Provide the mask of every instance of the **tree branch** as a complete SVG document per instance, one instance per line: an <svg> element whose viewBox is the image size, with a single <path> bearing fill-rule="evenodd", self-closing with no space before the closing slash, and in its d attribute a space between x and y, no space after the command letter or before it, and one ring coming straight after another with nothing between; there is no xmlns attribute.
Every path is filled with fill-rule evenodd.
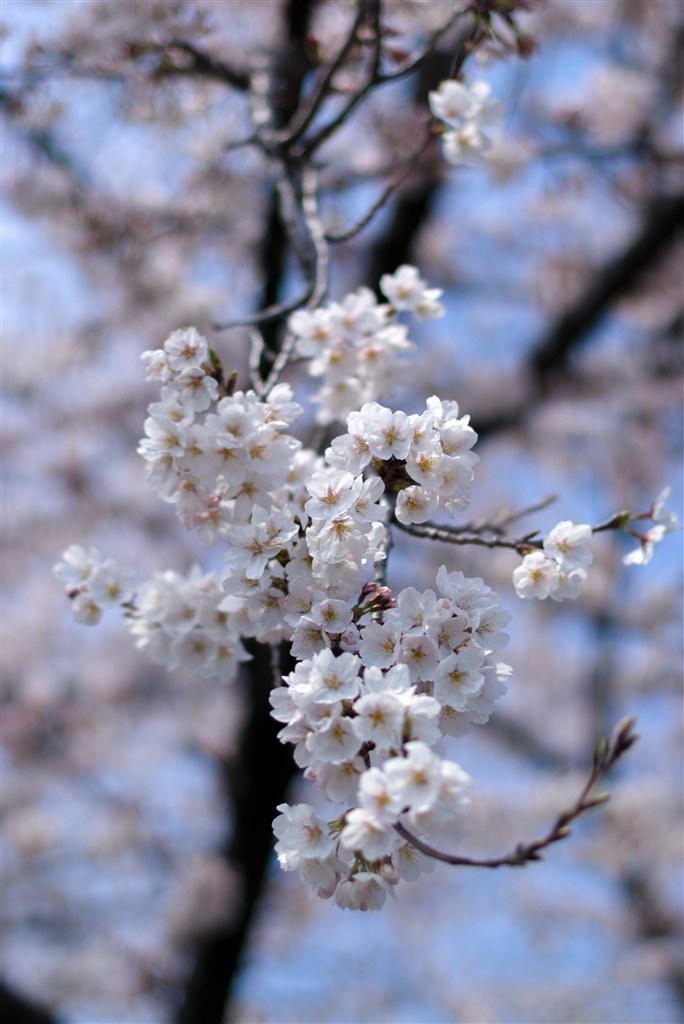
<svg viewBox="0 0 684 1024"><path fill-rule="evenodd" d="M0 1015L1 1019L12 1024L57 1024L56 1018L45 1008L28 999L0 979Z"/></svg>
<svg viewBox="0 0 684 1024"><path fill-rule="evenodd" d="M165 61L157 71L157 74L174 75L194 74L200 76L212 78L241 91L246 91L249 86L249 75L241 69L235 69L225 63L207 55L192 44L182 40L174 39L163 45ZM170 62L170 53L173 49L179 51L191 58L192 63L188 65L177 65Z"/></svg>
<svg viewBox="0 0 684 1024"><path fill-rule="evenodd" d="M568 809L561 812L549 830L542 838L526 843L519 843L511 853L492 858L473 858L445 853L431 846L412 834L405 826L399 823L394 826L397 833L411 845L427 856L453 866L468 866L494 869L505 866L522 867L529 862L542 860L542 851L571 834L570 825L578 818L590 810L605 803L609 798L608 794L600 793L592 797L591 792L599 781L616 762L636 741L638 737L633 731L634 719L626 719L617 726L610 741L603 739L596 748L592 770L587 781L575 803Z"/></svg>
<svg viewBox="0 0 684 1024"><path fill-rule="evenodd" d="M658 198L645 212L642 228L627 247L606 263L593 277L589 286L574 306L562 313L533 348L528 363L531 379L531 393L522 404L489 417L478 417L477 430L480 438L518 426L525 422L537 400L548 395L554 381L566 368L572 352L587 341L591 333L614 303L631 290L676 241L684 225L684 193Z"/></svg>

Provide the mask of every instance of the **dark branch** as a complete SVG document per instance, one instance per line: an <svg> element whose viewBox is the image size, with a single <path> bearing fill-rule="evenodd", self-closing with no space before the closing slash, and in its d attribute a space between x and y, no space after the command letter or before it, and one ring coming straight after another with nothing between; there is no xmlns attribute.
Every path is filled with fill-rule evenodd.
<svg viewBox="0 0 684 1024"><path fill-rule="evenodd" d="M183 40L172 40L164 46L165 59L156 74L195 75L214 79L242 91L247 91L249 84L249 78L246 72L232 67L207 55L193 45ZM176 64L171 62L173 50L180 51L191 59L191 63Z"/></svg>
<svg viewBox="0 0 684 1024"><path fill-rule="evenodd" d="M15 990L11 988L4 982L0 980L0 1018L11 1024L57 1024L56 1018L45 1008L28 999Z"/></svg>
<svg viewBox="0 0 684 1024"><path fill-rule="evenodd" d="M598 782L616 762L636 741L638 737L633 731L634 719L627 719L617 726L610 741L603 739L596 748L593 767L586 784L572 807L561 812L549 830L542 838L526 843L519 843L511 853L492 858L473 858L448 854L433 847L414 835L403 825L399 823L394 826L399 835L425 855L454 866L468 866L495 869L501 867L521 867L530 862L542 860L542 851L571 834L570 824L588 811L605 803L610 797L603 792L591 797L592 791Z"/></svg>
<svg viewBox="0 0 684 1024"><path fill-rule="evenodd" d="M675 243L684 225L684 193L660 198L651 204L645 215L642 228L629 245L595 274L588 288L573 307L562 313L532 350L529 362L531 393L522 404L487 417L479 417L476 426L480 438L522 425L537 402L551 390L554 379L565 371L572 353L589 339L592 332L615 302L631 291Z"/></svg>
<svg viewBox="0 0 684 1024"><path fill-rule="evenodd" d="M651 268L661 255L675 240L684 223L684 193L662 198L652 204L641 232L624 251L598 274L577 304L561 316L535 350L531 362L532 373L542 383L553 373L564 367L572 349L585 339L607 308L618 298L630 290L638 278Z"/></svg>

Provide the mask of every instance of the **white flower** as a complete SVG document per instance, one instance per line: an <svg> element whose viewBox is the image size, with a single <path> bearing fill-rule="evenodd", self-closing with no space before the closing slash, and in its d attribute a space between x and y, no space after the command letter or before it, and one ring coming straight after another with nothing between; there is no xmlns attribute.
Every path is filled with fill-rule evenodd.
<svg viewBox="0 0 684 1024"><path fill-rule="evenodd" d="M398 629L404 634L424 633L428 625L442 611L438 607L435 593L431 590L420 592L412 587L407 587L400 592L396 600L396 606L387 613L386 620Z"/></svg>
<svg viewBox="0 0 684 1024"><path fill-rule="evenodd" d="M409 452L412 436L411 424L407 415L401 411L393 411L374 402L363 404L360 414L363 418L365 426L365 436L372 455L383 460L387 460L393 457L400 460L405 459Z"/></svg>
<svg viewBox="0 0 684 1024"><path fill-rule="evenodd" d="M409 454L406 464L406 469L409 475L419 484L428 490L436 490L439 486L442 477L443 457L442 452L438 447L426 448Z"/></svg>
<svg viewBox="0 0 684 1024"><path fill-rule="evenodd" d="M291 315L288 322L288 328L297 338L297 350L302 356L315 357L339 336L339 330L335 318L329 309L318 309L314 310L298 310Z"/></svg>
<svg viewBox="0 0 684 1024"><path fill-rule="evenodd" d="M207 375L201 367L195 366L188 366L175 378L170 382L169 387L177 390L177 400L184 409L192 411L196 413L206 411L212 403L216 401L218 396L218 382L211 376Z"/></svg>
<svg viewBox="0 0 684 1024"><path fill-rule="evenodd" d="M401 490L398 494L395 509L396 520L405 525L409 525L413 523L423 523L429 520L438 507L439 499L437 492L427 491L416 485L412 485Z"/></svg>
<svg viewBox="0 0 684 1024"><path fill-rule="evenodd" d="M427 635L435 641L440 648L453 650L461 644L467 637L466 627L468 623L466 615L457 609L440 609L438 614L430 620L427 629Z"/></svg>
<svg viewBox="0 0 684 1024"><path fill-rule="evenodd" d="M490 85L478 80L468 87L452 80L443 81L438 90L430 93L428 98L432 113L450 127L443 137L445 159L452 164L468 163L478 160L481 153L492 144L482 129L496 124L501 115L501 104L489 99Z"/></svg>
<svg viewBox="0 0 684 1024"><path fill-rule="evenodd" d="M379 668L388 668L396 663L400 646L400 635L397 630L386 624L375 623L371 622L364 627L361 633L361 641L359 649L359 656L364 666L375 666Z"/></svg>
<svg viewBox="0 0 684 1024"><path fill-rule="evenodd" d="M660 542L666 534L667 530L663 525L658 525L653 527L644 534L639 536L640 545L622 558L623 564L627 565L648 564L651 560L656 544Z"/></svg>
<svg viewBox="0 0 684 1024"><path fill-rule="evenodd" d="M457 569L449 573L443 564L437 572L436 579L437 588L441 594L457 608L466 613L469 618L480 609L489 605L493 599L497 600L492 590L484 584L482 577L469 578Z"/></svg>
<svg viewBox="0 0 684 1024"><path fill-rule="evenodd" d="M413 687L400 695L404 709L403 736L413 741L418 740L432 747L441 737L438 721L441 709L438 701L427 694L416 694Z"/></svg>
<svg viewBox="0 0 684 1024"><path fill-rule="evenodd" d="M102 617L103 611L102 607L94 601L92 597L86 592L76 594L72 602L72 608L76 622L85 625L94 625L98 624Z"/></svg>
<svg viewBox="0 0 684 1024"><path fill-rule="evenodd" d="M479 621L475 629L475 635L482 647L489 652L500 650L508 644L510 636L501 631L501 627L506 626L512 619L511 613L500 607L497 603L480 610L477 617Z"/></svg>
<svg viewBox="0 0 684 1024"><path fill-rule="evenodd" d="M632 535L640 541L640 546L624 556L622 560L624 565L647 564L651 559L654 551L655 545L663 539L665 535L677 528L678 522L676 514L665 509L664 504L671 491L671 487L666 487L660 493L652 505L650 515L655 524L644 535L632 531Z"/></svg>
<svg viewBox="0 0 684 1024"><path fill-rule="evenodd" d="M104 607L113 607L122 603L129 594L132 576L132 571L121 567L112 559L106 559L93 573L87 582L88 590L93 599Z"/></svg>
<svg viewBox="0 0 684 1024"><path fill-rule="evenodd" d="M335 656L331 650L325 649L313 657L310 677L312 692L312 698L318 703L328 703L355 698L359 693L361 682L358 672L360 665L359 659L351 653L345 653Z"/></svg>
<svg viewBox="0 0 684 1024"><path fill-rule="evenodd" d="M439 661L439 650L436 643L425 635L407 635L402 640L400 653L401 661L408 666L412 682L432 680Z"/></svg>
<svg viewBox="0 0 684 1024"><path fill-rule="evenodd" d="M356 433L352 432L336 437L325 453L326 461L332 466L339 469L346 469L355 474L360 474L365 467L370 463L372 456L368 443L365 438L365 431L361 423L359 425L362 432Z"/></svg>
<svg viewBox="0 0 684 1024"><path fill-rule="evenodd" d="M357 873L341 881L335 892L335 902L341 909L357 909L363 911L381 909L384 904L389 887L388 883L380 875L369 872L357 872Z"/></svg>
<svg viewBox="0 0 684 1024"><path fill-rule="evenodd" d="M378 748L386 750L393 747L399 747L401 743L404 714L404 707L398 696L390 692L368 693L355 702L354 709L357 717L353 719L354 731L360 742L372 741Z"/></svg>
<svg viewBox="0 0 684 1024"><path fill-rule="evenodd" d="M305 485L311 497L305 504L305 510L312 519L332 519L348 510L354 498L352 491L354 483L354 478L351 473L338 470L330 470L323 472L316 472L306 480Z"/></svg>
<svg viewBox="0 0 684 1024"><path fill-rule="evenodd" d="M265 423L281 428L292 424L303 414L302 406L293 400L293 394L292 387L286 383L281 383L274 386L265 399L264 419Z"/></svg>
<svg viewBox="0 0 684 1024"><path fill-rule="evenodd" d="M460 128L448 131L443 135L443 152L446 162L456 166L480 163L481 155L491 144L487 136L482 133L474 121L466 121Z"/></svg>
<svg viewBox="0 0 684 1024"><path fill-rule="evenodd" d="M550 557L556 559L566 573L574 569L587 569L592 561L592 553L586 546L592 535L592 528L587 524L577 525L570 521L562 521L555 526L544 540L543 545L545 553Z"/></svg>
<svg viewBox="0 0 684 1024"><path fill-rule="evenodd" d="M317 784L328 799L338 802L353 802L357 792L359 778L365 769L364 761L359 757L355 757L351 760L342 762L338 764L324 763L316 763L308 767L305 772L305 777Z"/></svg>
<svg viewBox="0 0 684 1024"><path fill-rule="evenodd" d="M386 506L380 506L375 503L382 497L384 490L384 483L378 476L373 476L366 480L359 476L355 480L352 489L353 501L349 512L358 522L374 522L385 518L387 510Z"/></svg>
<svg viewBox="0 0 684 1024"><path fill-rule="evenodd" d="M426 319L436 318L444 314L444 308L438 301L442 293L441 289L428 289L415 266L403 265L397 269L393 275L387 274L383 275L380 281L380 288L393 305L395 309L411 311Z"/></svg>
<svg viewBox="0 0 684 1024"><path fill-rule="evenodd" d="M667 486L659 493L652 506L650 515L654 523L665 526L667 532L674 530L678 524L678 519L676 514L665 509L665 503L671 493L671 487Z"/></svg>
<svg viewBox="0 0 684 1024"><path fill-rule="evenodd" d="M484 652L479 648L470 646L450 655L440 662L434 676L434 694L439 701L461 711L465 709L469 697L478 693L484 684L484 676L479 670L484 661Z"/></svg>
<svg viewBox="0 0 684 1024"><path fill-rule="evenodd" d="M169 416L160 414L146 418L144 425L146 436L141 441L137 451L145 458L154 457L160 454L167 454L178 457L182 456L185 452L186 448L187 428L179 425Z"/></svg>
<svg viewBox="0 0 684 1024"><path fill-rule="evenodd" d="M322 626L328 634L343 633L352 620L352 612L347 602L331 599L326 599L311 606L310 617Z"/></svg>
<svg viewBox="0 0 684 1024"><path fill-rule="evenodd" d="M359 524L350 516L342 514L328 521L319 520L305 532L310 554L323 562L331 564L341 563L349 557L356 561L360 559L367 553L368 547L367 533L369 528L368 524Z"/></svg>
<svg viewBox="0 0 684 1024"><path fill-rule="evenodd" d="M414 831L421 833L434 831L453 819L454 816L469 805L469 798L468 791L470 784L470 778L456 763L449 761L442 761L440 766L442 779L435 799L431 807L422 811L412 810L408 817L409 827Z"/></svg>
<svg viewBox="0 0 684 1024"><path fill-rule="evenodd" d="M442 782L441 761L426 744L420 741L413 741L406 744L406 757L395 757L386 762L384 769L392 790L403 807L408 807L417 812L428 810L436 799Z"/></svg>
<svg viewBox="0 0 684 1024"><path fill-rule="evenodd" d="M364 674L364 688L367 693L391 692L401 694L408 692L413 693L414 689L411 685L409 667L403 664L397 664L384 673L379 667L368 667Z"/></svg>
<svg viewBox="0 0 684 1024"><path fill-rule="evenodd" d="M429 92L428 99L430 108L434 116L452 126L457 125L463 118L474 116L477 112L477 104L472 90L477 86L477 91L481 96L484 83L476 83L469 89L461 83L452 79L442 81L438 90Z"/></svg>
<svg viewBox="0 0 684 1024"><path fill-rule="evenodd" d="M513 583L519 598L545 598L549 596L557 570L557 563L540 551L536 551L526 554L521 565L516 568L513 573Z"/></svg>
<svg viewBox="0 0 684 1024"><path fill-rule="evenodd" d="M326 857L333 852L333 844L326 825L311 806L305 803L293 806L283 803L276 808L280 813L273 823L273 829L278 841L275 848L279 861L285 870L291 869L289 865L293 857L321 859Z"/></svg>
<svg viewBox="0 0 684 1024"><path fill-rule="evenodd" d="M409 843L404 843L392 852L392 863L400 878L410 881L415 881L424 872L428 873L433 871L436 863L434 859L426 856Z"/></svg>
<svg viewBox="0 0 684 1024"><path fill-rule="evenodd" d="M54 565L53 574L61 581L70 586L79 586L87 581L100 565L101 560L99 552L94 548L87 549L80 545L72 544L61 555L62 560Z"/></svg>
<svg viewBox="0 0 684 1024"><path fill-rule="evenodd" d="M390 789L389 783L386 775L378 767L371 767L361 777L359 785L359 802L374 817L377 822L388 825L394 824L398 819L403 809L403 805L395 792Z"/></svg>
<svg viewBox="0 0 684 1024"><path fill-rule="evenodd" d="M579 596L582 583L587 579L587 574L585 570L581 569L574 569L567 571L560 563L557 567L556 572L551 582L551 586L549 596L556 601L561 601L567 599L575 599Z"/></svg>
<svg viewBox="0 0 684 1024"><path fill-rule="evenodd" d="M359 807L351 810L347 813L344 827L340 835L341 843L348 849L352 851L358 850L366 859L373 861L385 856L391 852L397 841L397 835L390 826L380 819L370 810L364 807ZM395 805L396 799L388 794L388 799Z"/></svg>
<svg viewBox="0 0 684 1024"><path fill-rule="evenodd" d="M178 372L189 366L198 366L208 359L208 345L205 338L193 327L189 327L172 332L164 343L164 350L167 355L170 366Z"/></svg>
<svg viewBox="0 0 684 1024"><path fill-rule="evenodd" d="M360 745L359 741L353 729L353 724L351 718L334 715L330 718L324 720L324 725L308 736L306 742L307 749L321 762L337 764L352 760L357 753Z"/></svg>
<svg viewBox="0 0 684 1024"><path fill-rule="evenodd" d="M308 658L328 648L330 641L322 625L307 617L303 617L295 628L292 638L291 651L293 657L300 659Z"/></svg>
<svg viewBox="0 0 684 1024"><path fill-rule="evenodd" d="M146 363L146 379L151 380L158 380L165 384L173 375L173 371L170 365L167 353L161 349L155 350L147 350L141 353L141 360Z"/></svg>
<svg viewBox="0 0 684 1024"><path fill-rule="evenodd" d="M171 653L175 664L189 673L200 674L213 661L216 648L216 643L205 630L196 628L180 634L172 644Z"/></svg>

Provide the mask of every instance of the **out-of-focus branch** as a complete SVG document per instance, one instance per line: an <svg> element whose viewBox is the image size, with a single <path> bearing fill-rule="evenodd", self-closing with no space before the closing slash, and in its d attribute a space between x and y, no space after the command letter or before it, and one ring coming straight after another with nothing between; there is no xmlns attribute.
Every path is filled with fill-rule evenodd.
<svg viewBox="0 0 684 1024"><path fill-rule="evenodd" d="M327 240L331 242L342 242L350 240L362 231L371 221L378 212L385 207L390 198L421 160L432 140L432 132L428 131L425 138L421 144L406 160L403 167L393 176L377 198L364 215L343 231L326 233Z"/></svg>
<svg viewBox="0 0 684 1024"><path fill-rule="evenodd" d="M467 12L467 8L457 10L439 29L435 31L419 56L401 68L391 73L383 74L380 70L380 33L376 32L374 55L371 68L364 83L351 96L341 111L300 146L296 153L298 157L309 157L314 153L347 121L354 110L374 88L410 74L422 67L432 56L439 41L451 28L455 22ZM459 68L480 37L486 32L479 17L472 17L469 24L453 47L454 59L451 63Z"/></svg>
<svg viewBox="0 0 684 1024"><path fill-rule="evenodd" d="M680 956L682 940L682 921L664 905L644 867L626 872L621 881L624 895L634 918L639 937L645 940L675 940L677 950L664 972L665 978L680 1007L684 1007L684 967Z"/></svg>
<svg viewBox="0 0 684 1024"><path fill-rule="evenodd" d="M32 127L22 123L20 127L23 139L34 151L67 174L72 187L80 192L85 190L89 183L89 176L83 167L78 164L76 160L61 144L54 133L47 128ZM20 114L22 103L20 92L14 93L6 88L0 87L0 108L16 123Z"/></svg>
<svg viewBox="0 0 684 1024"><path fill-rule="evenodd" d="M164 58L162 63L155 73L157 75L192 75L211 78L242 91L247 91L249 84L249 75L244 71L233 67L206 54L187 41L174 39L164 45ZM190 60L186 63L178 63L173 60L173 50L185 55Z"/></svg>
<svg viewBox="0 0 684 1024"><path fill-rule="evenodd" d="M13 1024L57 1024L57 1019L46 1009L28 999L10 987L4 982L0 980L0 1018L4 1021Z"/></svg>
<svg viewBox="0 0 684 1024"><path fill-rule="evenodd" d="M675 240L684 223L684 194L659 198L649 207L642 230L625 250L603 268L590 285L577 304L562 315L534 351L531 362L531 369L536 379L543 384L555 372L564 367L572 349L585 338L608 307L631 288L637 278L652 267L661 255Z"/></svg>
<svg viewBox="0 0 684 1024"><path fill-rule="evenodd" d="M574 757L572 760L556 748L545 742L527 725L497 709L496 713L487 722L487 732L517 754L522 756L530 763L541 770L565 771L574 766Z"/></svg>
<svg viewBox="0 0 684 1024"><path fill-rule="evenodd" d="M522 404L487 417L479 417L476 426L480 438L522 425L541 400L552 391L555 379L565 371L571 354L589 339L591 333L616 301L628 293L636 284L676 242L684 226L684 192L673 195L661 197L647 208L641 229L628 245L598 271L587 289L575 304L559 316L532 350L528 362L531 392Z"/></svg>

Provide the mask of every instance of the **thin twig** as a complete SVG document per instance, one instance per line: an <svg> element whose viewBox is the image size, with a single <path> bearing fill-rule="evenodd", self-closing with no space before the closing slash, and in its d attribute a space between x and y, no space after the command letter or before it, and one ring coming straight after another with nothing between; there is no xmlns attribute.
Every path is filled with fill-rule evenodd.
<svg viewBox="0 0 684 1024"><path fill-rule="evenodd" d="M454 13L440 28L433 32L419 56L407 64L393 72L381 73L375 62L373 69L362 86L352 95L343 109L302 146L298 149L294 155L305 158L309 156L316 150L344 123L355 108L372 89L407 76L418 68L432 52L438 41L469 8L466 7ZM479 22L475 19L458 42L457 57L460 66L465 59L470 49L468 44L475 42L480 31Z"/></svg>
<svg viewBox="0 0 684 1024"><path fill-rule="evenodd" d="M213 329L219 331L227 330L239 327L247 327L254 326L284 317L295 310L307 304L313 291L314 283L312 282L302 293L295 298L279 303L270 306L244 318L225 322L212 324Z"/></svg>
<svg viewBox="0 0 684 1024"><path fill-rule="evenodd" d="M354 237L369 224L374 217L385 205L394 192L404 181L419 162L432 140L432 132L428 131L425 139L406 161L403 168L393 177L367 212L345 231L341 232L326 233L326 239L331 242L340 242L347 241Z"/></svg>
<svg viewBox="0 0 684 1024"><path fill-rule="evenodd" d="M491 524L491 530L497 531L502 529L514 522L529 515L543 510L555 503L558 499L558 495L552 494L534 504L496 520L496 524Z"/></svg>
<svg viewBox="0 0 684 1024"><path fill-rule="evenodd" d="M429 57L440 40L453 26L459 19L469 12L471 7L467 6L454 12L445 23L432 33L420 54L394 71L383 74L379 80L383 83L397 80L410 74L419 68L422 63ZM469 35L477 27L473 25L473 30L470 30Z"/></svg>
<svg viewBox="0 0 684 1024"><path fill-rule="evenodd" d="M636 741L638 737L633 731L634 719L629 717L618 724L610 741L606 739L601 740L596 748L591 773L579 796L572 807L561 812L549 830L542 838L526 843L519 843L511 853L495 858L473 858L445 853L431 846L412 834L404 825L398 823L393 827L403 839L425 855L450 865L481 867L492 869L505 866L524 867L528 862L541 860L543 850L567 837L571 832L570 825L586 812L607 802L609 795L605 793L589 796L598 782L615 763Z"/></svg>
<svg viewBox="0 0 684 1024"><path fill-rule="evenodd" d="M437 525L432 522L405 524L393 517L392 523L405 532L417 537L458 545L471 545L492 548L512 549L523 555L543 547L543 540L538 537L539 530L535 529L515 540L508 540L501 536L504 527L522 517L545 508L557 500L555 495L550 495L537 504L510 515L496 523L474 524L470 523L459 526L449 526ZM623 530L636 517L629 511L620 511L601 523L591 528L592 534L613 530ZM491 538L482 537L482 534L489 532L496 534Z"/></svg>
<svg viewBox="0 0 684 1024"><path fill-rule="evenodd" d="M177 49L191 57L194 63L189 67L177 66L170 68L165 66L160 70L168 74L185 74L194 73L202 76L214 78L241 91L247 91L249 84L249 75L245 72L234 68L204 53L187 41L174 39L163 45L162 49L168 54L168 49Z"/></svg>
<svg viewBox="0 0 684 1024"><path fill-rule="evenodd" d="M414 536L463 546L468 545L480 546L490 548L502 548L514 550L520 554L527 554L531 549L542 547L542 541L533 539L538 531L534 531L517 540L506 540L500 537L486 538L476 534L460 532L458 527L453 528L438 526L430 522L422 524L403 524L395 517L392 521L398 528L409 534Z"/></svg>

